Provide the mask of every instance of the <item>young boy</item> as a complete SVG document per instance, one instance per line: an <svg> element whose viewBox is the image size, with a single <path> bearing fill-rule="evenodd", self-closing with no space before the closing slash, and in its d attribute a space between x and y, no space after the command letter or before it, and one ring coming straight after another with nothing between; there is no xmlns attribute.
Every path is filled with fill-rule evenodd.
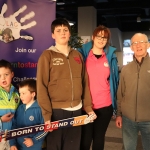
<svg viewBox="0 0 150 150"><path fill-rule="evenodd" d="M10 62L9 62L5 60L0 60L0 131L10 130L12 126L12 119L17 108L19 104L20 100L19 95L15 87L11 84L13 76L14 76L13 70ZM10 149L9 142L10 141L6 141L3 139L0 143L0 150L8 150Z"/></svg>
<svg viewBox="0 0 150 150"><path fill-rule="evenodd" d="M42 115L41 110L36 100L36 81L33 79L28 79L23 81L19 84L19 88L20 98L23 104L19 106L15 114L14 120L13 122L12 129L20 128L37 125L39 124L43 124L44 122ZM14 139L10 140L10 144L11 148L10 150L42 150L42 144L44 140L46 133L47 132L38 132L40 133L36 133L28 135Z"/></svg>
<svg viewBox="0 0 150 150"><path fill-rule="evenodd" d="M82 104L82 100L84 107L83 107L88 114L94 114L92 109L91 98L88 85L88 80L83 61L81 54L77 51L72 49L68 46L68 42L70 37L70 26L67 20L63 19L57 19L52 22L51 27L52 37L55 41L55 46L51 46L49 49L44 51L40 57L38 61L37 76L37 91L38 101L41 108L45 123L45 124L49 124L53 121L55 121L72 117L80 116L81 114ZM47 139L47 150L79 150L80 148L81 126L67 128L55 130L48 134Z"/></svg>

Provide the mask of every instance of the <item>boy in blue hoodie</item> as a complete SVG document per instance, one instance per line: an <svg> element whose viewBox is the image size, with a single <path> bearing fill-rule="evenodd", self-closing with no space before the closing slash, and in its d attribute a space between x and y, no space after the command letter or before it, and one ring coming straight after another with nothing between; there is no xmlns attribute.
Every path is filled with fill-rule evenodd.
<svg viewBox="0 0 150 150"><path fill-rule="evenodd" d="M19 84L19 88L20 98L23 104L19 106L19 107L16 112L13 123L12 128L13 129L20 128L37 125L45 123L44 122L42 115L41 110L36 100L36 81L33 79L28 79L23 81ZM46 135L46 132L39 132L37 133L32 134L28 135L25 135L25 136L10 140L10 144L11 148L10 150L42 150L42 144Z"/></svg>
<svg viewBox="0 0 150 150"><path fill-rule="evenodd" d="M14 116L14 114L19 104L20 100L18 92L16 88L11 84L14 73L10 62L7 61L2 59L1 61L0 59L0 131L10 130L12 126L12 119ZM3 138L2 141L0 143L0 150L10 150L10 148L9 141L5 141Z"/></svg>

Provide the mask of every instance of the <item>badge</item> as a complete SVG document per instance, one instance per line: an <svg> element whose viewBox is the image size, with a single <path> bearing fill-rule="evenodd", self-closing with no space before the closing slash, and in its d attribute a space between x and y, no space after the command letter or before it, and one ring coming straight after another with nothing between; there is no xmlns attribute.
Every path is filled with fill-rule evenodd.
<svg viewBox="0 0 150 150"><path fill-rule="evenodd" d="M108 62L104 62L104 66L106 67L110 67L109 66Z"/></svg>
<svg viewBox="0 0 150 150"><path fill-rule="evenodd" d="M29 119L31 121L35 120L34 119L34 116L30 116Z"/></svg>
<svg viewBox="0 0 150 150"><path fill-rule="evenodd" d="M19 97L16 97L14 98L16 103L18 103L19 99Z"/></svg>

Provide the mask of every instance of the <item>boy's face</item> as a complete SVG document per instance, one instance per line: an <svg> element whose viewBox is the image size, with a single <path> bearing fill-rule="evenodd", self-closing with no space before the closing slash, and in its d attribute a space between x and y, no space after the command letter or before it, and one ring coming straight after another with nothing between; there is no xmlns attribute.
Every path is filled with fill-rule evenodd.
<svg viewBox="0 0 150 150"><path fill-rule="evenodd" d="M1 67L0 70L0 86L6 90L8 92L9 92L11 83L12 81L12 79L14 75L13 71L12 73L11 70L9 68Z"/></svg>
<svg viewBox="0 0 150 150"><path fill-rule="evenodd" d="M59 26L55 27L54 32L53 34L52 32L52 37L55 41L56 43L62 45L66 45L67 44L68 46L68 42L70 37L70 33L68 27L61 25L63 26Z"/></svg>
<svg viewBox="0 0 150 150"><path fill-rule="evenodd" d="M5 42L9 42L9 35L8 34L4 34L3 37Z"/></svg>
<svg viewBox="0 0 150 150"><path fill-rule="evenodd" d="M35 93L36 92L30 92L28 88L28 86L25 86L20 88L19 86L19 88L20 98L23 104L29 104L33 102L34 101Z"/></svg>

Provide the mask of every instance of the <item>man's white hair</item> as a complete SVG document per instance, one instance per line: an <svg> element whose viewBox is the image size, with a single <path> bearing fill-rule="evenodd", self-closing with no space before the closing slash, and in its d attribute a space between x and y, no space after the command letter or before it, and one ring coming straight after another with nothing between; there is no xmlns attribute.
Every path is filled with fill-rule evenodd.
<svg viewBox="0 0 150 150"><path fill-rule="evenodd" d="M146 34L142 33L137 33L132 36L131 40L132 42L133 37L135 37L137 35L144 35L147 42L148 42L148 38Z"/></svg>

